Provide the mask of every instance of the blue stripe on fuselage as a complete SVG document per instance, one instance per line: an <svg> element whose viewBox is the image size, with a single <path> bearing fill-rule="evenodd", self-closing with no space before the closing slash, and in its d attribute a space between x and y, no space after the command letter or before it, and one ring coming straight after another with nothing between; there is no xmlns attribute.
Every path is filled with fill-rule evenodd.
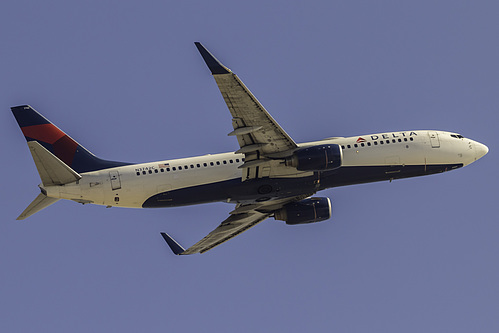
<svg viewBox="0 0 499 333"><path fill-rule="evenodd" d="M442 164L444 165L382 166L366 166L344 167L331 171L317 173L313 176L298 178L265 178L249 180L242 182L240 178L224 181L188 187L160 193L150 197L143 203L142 208L171 207L223 201L237 202L244 201L265 201L271 199L290 197L306 194L311 194L327 188L373 182L421 176L453 170L463 166L463 164Z"/></svg>

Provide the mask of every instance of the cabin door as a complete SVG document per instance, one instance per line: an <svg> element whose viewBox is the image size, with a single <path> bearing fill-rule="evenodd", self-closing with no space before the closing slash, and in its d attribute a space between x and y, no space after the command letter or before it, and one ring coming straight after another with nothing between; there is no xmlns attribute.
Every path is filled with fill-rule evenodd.
<svg viewBox="0 0 499 333"><path fill-rule="evenodd" d="M438 148L440 147L440 143L439 139L438 134L437 132L428 132L429 138L430 136L430 141L432 148Z"/></svg>

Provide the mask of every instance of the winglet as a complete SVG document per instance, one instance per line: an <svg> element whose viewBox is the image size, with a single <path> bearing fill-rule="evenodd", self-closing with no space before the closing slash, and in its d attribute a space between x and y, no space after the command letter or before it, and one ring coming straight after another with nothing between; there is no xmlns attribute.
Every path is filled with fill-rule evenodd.
<svg viewBox="0 0 499 333"><path fill-rule="evenodd" d="M170 236L167 234L163 232L161 234L164 239L171 249L175 255L179 255L183 254L184 251L185 253L185 249L179 244Z"/></svg>
<svg viewBox="0 0 499 333"><path fill-rule="evenodd" d="M197 48L213 75L220 74L227 74L231 73L231 70L226 67L217 60L200 42L195 42L195 44Z"/></svg>

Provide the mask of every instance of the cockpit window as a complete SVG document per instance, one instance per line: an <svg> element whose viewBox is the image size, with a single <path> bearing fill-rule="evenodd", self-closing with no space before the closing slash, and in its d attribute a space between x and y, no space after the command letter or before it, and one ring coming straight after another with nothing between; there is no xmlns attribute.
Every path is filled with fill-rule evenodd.
<svg viewBox="0 0 499 333"><path fill-rule="evenodd" d="M461 135L457 134L451 134L451 138L452 137L460 139L461 139L465 138Z"/></svg>

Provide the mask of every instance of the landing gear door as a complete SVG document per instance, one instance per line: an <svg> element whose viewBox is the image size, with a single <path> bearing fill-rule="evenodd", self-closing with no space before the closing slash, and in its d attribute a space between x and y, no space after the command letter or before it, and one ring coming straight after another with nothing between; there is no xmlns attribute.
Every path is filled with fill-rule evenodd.
<svg viewBox="0 0 499 333"><path fill-rule="evenodd" d="M110 172L109 172L112 189L112 190L116 190L121 189L121 183L120 176L118 171L112 171Z"/></svg>
<svg viewBox="0 0 499 333"><path fill-rule="evenodd" d="M440 147L440 143L439 139L438 134L437 132L428 132L429 137L432 148L438 148Z"/></svg>

